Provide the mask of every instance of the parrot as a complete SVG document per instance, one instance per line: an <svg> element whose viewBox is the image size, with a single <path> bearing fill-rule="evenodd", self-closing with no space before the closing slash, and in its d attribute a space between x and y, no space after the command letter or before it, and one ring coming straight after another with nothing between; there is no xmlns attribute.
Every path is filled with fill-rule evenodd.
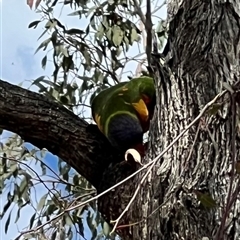
<svg viewBox="0 0 240 240"><path fill-rule="evenodd" d="M100 92L93 100L91 104L92 116L99 129L107 138L113 147L117 148L120 150L125 151L131 148L135 149L142 155L144 155L143 134L149 130L150 121L153 115L154 109L156 102L156 93L153 78L146 76L142 76L140 77L131 79L130 81L121 82Z"/></svg>

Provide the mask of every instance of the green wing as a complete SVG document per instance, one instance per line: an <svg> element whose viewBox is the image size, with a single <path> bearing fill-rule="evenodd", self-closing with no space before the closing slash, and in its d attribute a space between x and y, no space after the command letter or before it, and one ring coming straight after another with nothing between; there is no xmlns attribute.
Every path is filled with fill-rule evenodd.
<svg viewBox="0 0 240 240"><path fill-rule="evenodd" d="M97 124L100 130L102 131L102 120L100 123L100 119L103 114L106 110L104 110L106 106L107 103L109 102L116 91L127 83L128 82L122 82L120 83L115 85L111 87L100 92L93 100L91 104L92 114L93 118Z"/></svg>
<svg viewBox="0 0 240 240"><path fill-rule="evenodd" d="M142 77L133 79L125 85L125 89L126 88L130 89L124 94L129 95L129 101L135 109L142 124L143 126L147 122L149 126L149 120L151 119L155 105L156 101L155 89L153 79L153 78L148 77L144 76ZM146 130L147 132L148 128L146 125Z"/></svg>
<svg viewBox="0 0 240 240"><path fill-rule="evenodd" d="M112 144L117 147L128 148L142 142L143 133L148 130L150 121L155 103L155 91L153 79L149 77L142 77L136 78L128 82L123 82L107 89L103 91L97 96L94 99L92 103L92 115L99 128Z"/></svg>

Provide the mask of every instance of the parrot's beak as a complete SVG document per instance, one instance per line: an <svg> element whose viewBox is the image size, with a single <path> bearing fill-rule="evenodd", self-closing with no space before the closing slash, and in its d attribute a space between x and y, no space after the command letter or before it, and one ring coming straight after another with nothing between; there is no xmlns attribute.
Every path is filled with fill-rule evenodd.
<svg viewBox="0 0 240 240"><path fill-rule="evenodd" d="M134 145L133 148L137 151L138 151L142 158L143 156L144 158L145 152L145 148L144 144L140 143L141 144Z"/></svg>

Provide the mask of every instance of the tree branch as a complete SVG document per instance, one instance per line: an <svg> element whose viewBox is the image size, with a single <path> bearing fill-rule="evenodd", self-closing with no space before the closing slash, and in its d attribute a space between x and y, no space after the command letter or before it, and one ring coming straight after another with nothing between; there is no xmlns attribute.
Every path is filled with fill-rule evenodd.
<svg viewBox="0 0 240 240"><path fill-rule="evenodd" d="M50 99L42 95L21 88L0 80L0 127L18 134L27 142L29 142L39 148L46 148L52 153L56 155L62 159L88 180L92 185L98 188L105 168L117 157L112 148L108 142L95 125L89 124L75 115L64 107Z"/></svg>
<svg viewBox="0 0 240 240"><path fill-rule="evenodd" d="M134 5L136 13L137 13L141 20L145 28L147 36L146 47L145 51L147 56L148 65L152 64L151 63L152 42L152 25L153 27L151 16L152 15L151 10L151 2L150 0L146 0L146 13L145 17L140 6L140 2L136 1L138 0L133 0Z"/></svg>
<svg viewBox="0 0 240 240"><path fill-rule="evenodd" d="M145 27L147 35L147 37L146 52L148 63L149 67L151 63L152 44L152 25L153 27L151 16L151 2L150 0L146 0L146 18Z"/></svg>

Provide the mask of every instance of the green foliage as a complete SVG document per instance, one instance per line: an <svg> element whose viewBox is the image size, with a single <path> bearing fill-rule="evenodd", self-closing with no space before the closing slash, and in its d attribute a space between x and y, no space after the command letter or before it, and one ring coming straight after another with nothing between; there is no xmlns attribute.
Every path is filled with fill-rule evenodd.
<svg viewBox="0 0 240 240"><path fill-rule="evenodd" d="M61 3L57 1L47 1L45 5L39 11L44 17L29 24L29 28L44 27L45 29L39 38L40 39L47 36L40 44L36 51L47 51L41 62L43 69L52 61L54 68L53 75L53 79L48 80L44 77L40 77L33 81L33 84L39 87L40 92L53 98L60 102L71 110L78 110L80 106L84 105L89 96L93 97L102 90L120 82L124 75L124 71L128 70L128 65L132 62L139 70L137 76L144 70L144 65L146 65L145 48L146 37L141 24L139 26L139 12L135 5L134 1L121 0L117 1L78 1L64 1L63 5L68 11L67 18L74 18L81 28L71 27L66 27L63 23L60 17L56 17L57 13L56 6ZM159 21L157 15L157 24L155 29L160 40L160 46L162 49L166 33L166 27L163 20ZM129 52L134 45L136 52L135 57ZM152 12L157 13L158 7ZM142 2L138 2L140 6ZM132 71L131 75L135 75Z"/></svg>
<svg viewBox="0 0 240 240"><path fill-rule="evenodd" d="M46 150L39 150L35 148L29 150L19 136L13 135L8 141L1 145L0 172L0 191L7 197L0 209L0 219L5 219L4 228L6 234L10 229L10 225L25 220L28 225L28 229L41 229L41 232L31 232L26 231L24 235L25 239L38 238L47 239L50 234L53 240L55 236L60 236L64 239L70 239L77 234L84 236L87 221L88 227L91 231L94 238L102 239L99 236L105 236L106 230L100 232L102 224L107 228L103 220L97 211L95 202L79 207L74 208L74 206L89 199L97 193L95 191L89 183L72 169L63 161L59 158L58 165L58 170L54 170L47 166L44 160L46 154ZM32 213L28 220L24 219L25 213ZM47 221L51 221L51 225L44 225Z"/></svg>

